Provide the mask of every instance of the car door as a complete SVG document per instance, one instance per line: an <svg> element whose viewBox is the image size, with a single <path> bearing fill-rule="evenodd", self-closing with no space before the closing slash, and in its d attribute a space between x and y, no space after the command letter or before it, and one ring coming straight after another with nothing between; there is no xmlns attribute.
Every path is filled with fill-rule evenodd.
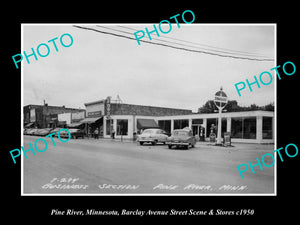
<svg viewBox="0 0 300 225"><path fill-rule="evenodd" d="M155 137L156 140L157 138L158 142L160 142L162 141L161 133L161 130L156 130Z"/></svg>
<svg viewBox="0 0 300 225"><path fill-rule="evenodd" d="M189 133L191 140L191 145L195 145L196 143L196 139L192 132L190 132L190 135Z"/></svg>
<svg viewBox="0 0 300 225"><path fill-rule="evenodd" d="M162 142L166 142L168 137L168 136L164 130L160 130L160 134L161 140Z"/></svg>
<svg viewBox="0 0 300 225"><path fill-rule="evenodd" d="M188 136L189 134L189 141L188 142L192 145L194 145L194 140L192 139L194 139L192 131L189 131Z"/></svg>

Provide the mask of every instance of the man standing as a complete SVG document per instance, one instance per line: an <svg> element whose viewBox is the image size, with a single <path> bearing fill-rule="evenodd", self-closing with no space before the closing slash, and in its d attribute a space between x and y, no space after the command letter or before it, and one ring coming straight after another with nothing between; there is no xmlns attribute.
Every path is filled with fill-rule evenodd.
<svg viewBox="0 0 300 225"><path fill-rule="evenodd" d="M115 139L115 132L113 128L111 134L112 139Z"/></svg>
<svg viewBox="0 0 300 225"><path fill-rule="evenodd" d="M99 131L97 127L94 131L94 138L97 139L99 138Z"/></svg>

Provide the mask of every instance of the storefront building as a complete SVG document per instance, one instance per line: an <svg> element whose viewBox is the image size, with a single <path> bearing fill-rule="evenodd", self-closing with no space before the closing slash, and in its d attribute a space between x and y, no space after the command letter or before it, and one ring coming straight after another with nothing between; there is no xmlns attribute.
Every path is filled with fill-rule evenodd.
<svg viewBox="0 0 300 225"><path fill-rule="evenodd" d="M105 138L111 138L113 133L116 139L126 139L133 140L140 131L147 128L159 128L164 129L167 133L171 133L175 129L180 129L186 127L190 127L198 140L208 140L213 126L213 132L217 133L218 117L217 113L204 114L196 113L192 113L192 110L169 108L117 103L111 102L110 98L102 100L88 103L85 103L87 116L82 122L88 123L90 128L91 133L96 127L101 131L100 135ZM274 143L274 112L257 110L259 111L250 111L222 113L222 129L221 133L230 132L232 142L257 143Z"/></svg>
<svg viewBox="0 0 300 225"><path fill-rule="evenodd" d="M99 135L105 138L110 138L114 134L115 138L129 139L133 139L136 134L142 129L158 127L157 120L157 116L166 116L183 115L190 114L193 112L190 110L159 107L148 106L127 104L112 102L110 98L105 99L93 102L85 103L86 109L87 118L83 122L90 120L92 122L89 125L91 132L97 128L101 131ZM93 125L97 122L95 121L99 121L97 125Z"/></svg>
<svg viewBox="0 0 300 225"><path fill-rule="evenodd" d="M268 111L252 111L234 112L222 113L222 137L224 132L230 132L232 142L255 143L274 143L274 132L275 128L274 119L274 112ZM218 117L218 113L211 113L209 114L196 114L176 116L158 117L156 119L160 127L168 132L169 130L180 129L185 127L189 127L193 130L193 134L197 137L201 135L201 129L206 140L208 141L211 130L212 125L214 125L214 132L217 133Z"/></svg>
<svg viewBox="0 0 300 225"><path fill-rule="evenodd" d="M43 128L52 127L50 128L60 127L66 124L71 121L71 117L72 115L76 117L78 113L79 114L84 116L85 114L85 109L68 108L64 106L49 106L48 104L40 105L34 105L30 104L32 105L27 105L23 107L23 111L24 127L30 127ZM58 114L65 114L59 118ZM70 117L70 121L66 118ZM76 121L75 117L72 121Z"/></svg>

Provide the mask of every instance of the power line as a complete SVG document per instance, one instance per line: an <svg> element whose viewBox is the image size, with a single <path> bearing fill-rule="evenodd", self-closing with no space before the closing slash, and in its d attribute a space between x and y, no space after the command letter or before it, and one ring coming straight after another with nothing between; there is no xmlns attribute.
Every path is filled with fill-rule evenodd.
<svg viewBox="0 0 300 225"><path fill-rule="evenodd" d="M170 41L163 40L155 38L152 38L152 40L156 40L162 42L174 44L182 46L191 47L201 49L198 47L197 47L190 45L183 44ZM132 35L132 33L124 31L111 28L110 28L103 26L96 25L96 26L111 30L123 33ZM215 51L223 53L227 53L231 54L233 53L221 51L216 50L212 50ZM203 50L211 50L209 49L201 48Z"/></svg>
<svg viewBox="0 0 300 225"><path fill-rule="evenodd" d="M232 52L216 50L211 49L207 49L202 47L201 48L190 45L183 44L175 42L163 40L162 39L152 38L152 40L156 40L162 42L174 44L181 46L196 48L198 49L212 51L223 53L229 54L233 54ZM96 25L96 26L107 29L123 33L132 35L132 33L120 30L107 27L98 25ZM178 40L183 42L194 43L192 42L186 41L174 38L169 38L171 39ZM254 55L252 54L246 54L236 53L234 54L245 55ZM132 30L137 31L135 30L130 28L130 30ZM160 37L163 38L168 38L166 37ZM122 27L124 26L120 26L118 27ZM126 28L125 26L124 28ZM201 45L200 43L199 45ZM234 51L233 49L232 51ZM257 57L259 57L258 55Z"/></svg>
<svg viewBox="0 0 300 225"><path fill-rule="evenodd" d="M230 55L226 55L210 52L199 50L189 49L181 47L172 46L167 44L158 43L153 41L149 41L141 40L139 41L142 42L154 45L158 45L175 49L181 50L198 53L207 54L216 56L232 58L237 59L241 59L259 61L273 61L273 59L262 59L246 57L234 56ZM72 25L75 27L81 29L89 30L97 32L104 34L115 36L132 40L136 40L135 38L129 37L127 36L114 33L103 31L92 28L79 26L77 25Z"/></svg>
<svg viewBox="0 0 300 225"><path fill-rule="evenodd" d="M254 53L243 51L229 49L225 48L217 47L209 45L199 43L195 42L188 41L175 38L162 36L161 38L164 38L179 41L188 43L196 45L203 46L216 49L225 50L225 51L220 51L211 49L207 49L205 50L210 50L215 51L227 53L226 51L229 51L236 53L241 53L243 55L249 55L261 57L267 57L256 53ZM132 28L119 25L118 25L119 27L131 30L136 32L138 31ZM231 53L229 52L230 53L228 54L233 54Z"/></svg>

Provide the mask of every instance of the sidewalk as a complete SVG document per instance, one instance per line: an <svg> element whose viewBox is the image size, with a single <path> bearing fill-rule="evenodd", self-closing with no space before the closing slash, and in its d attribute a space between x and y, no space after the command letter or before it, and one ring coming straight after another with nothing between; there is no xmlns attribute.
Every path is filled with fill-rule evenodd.
<svg viewBox="0 0 300 225"><path fill-rule="evenodd" d="M137 142L129 139L123 139L121 140L120 138L116 139L108 138L99 137L98 139L90 138L86 138L85 136L84 140L97 140L115 142L124 142L131 143L135 143Z"/></svg>
<svg viewBox="0 0 300 225"><path fill-rule="evenodd" d="M213 143L206 141L205 142L201 141L197 141L196 144L196 148L214 149L219 150L260 150L269 151L275 148L274 144L268 144L248 143L241 143L237 142L232 143L232 146L228 146L226 147L222 146L218 146ZM101 141L110 142L114 142L133 143L133 144L137 143L137 141L126 139L121 140L120 138L115 139L109 138L105 138L99 137L99 139L89 138L84 138L84 140L88 141L97 142ZM82 139L78 139L76 140L80 140Z"/></svg>

